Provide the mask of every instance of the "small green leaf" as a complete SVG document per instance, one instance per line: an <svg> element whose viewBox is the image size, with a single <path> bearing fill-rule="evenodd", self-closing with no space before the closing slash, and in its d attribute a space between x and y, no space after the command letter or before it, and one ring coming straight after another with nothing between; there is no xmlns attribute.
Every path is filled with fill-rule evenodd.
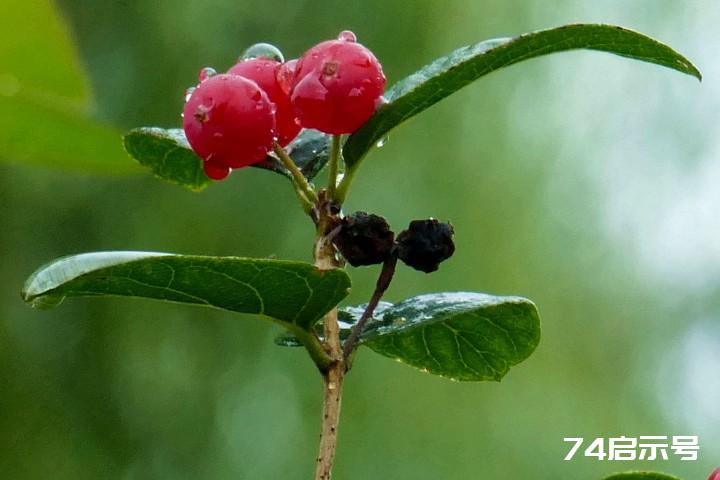
<svg viewBox="0 0 720 480"><path fill-rule="evenodd" d="M661 473L653 472L626 472L612 475L603 479L604 480L681 480L677 477Z"/></svg>
<svg viewBox="0 0 720 480"><path fill-rule="evenodd" d="M464 47L436 60L393 86L386 93L387 103L359 130L349 137L343 148L344 159L348 168L353 168L375 144L383 138L395 127L472 82L498 69L532 58L556 52L578 49L598 50L667 67L700 78L701 74L690 61L669 47L640 33L612 25L592 24L575 24L531 33L512 38L495 39Z"/></svg>
<svg viewBox="0 0 720 480"><path fill-rule="evenodd" d="M468 381L500 380L510 368L528 358L538 345L540 338L540 319L535 305L529 300L518 297L501 297L478 293L457 292L423 295L414 297L397 304L381 302L375 312L375 317L361 337L361 343L381 354L431 373L457 380ZM341 339L347 338L354 323L358 321L364 310L364 306L342 308L340 314ZM301 346L300 342L289 333L283 333L274 340L279 346Z"/></svg>
<svg viewBox="0 0 720 480"><path fill-rule="evenodd" d="M22 292L23 299L35 307L43 308L58 305L65 297L106 295L145 298L214 307L234 312L256 314L268 317L295 331L297 327L309 331L313 324L347 295L350 285L349 276L342 270L321 271L307 263L275 260L224 257L187 256L146 252L96 252L61 258L39 269L27 281Z"/></svg>
<svg viewBox="0 0 720 480"><path fill-rule="evenodd" d="M202 159L192 151L182 129L165 129L154 127L132 129L123 139L126 151L142 165L150 168L154 175L164 180L184 186L196 191L203 189L213 181L208 178L203 169Z"/></svg>
<svg viewBox="0 0 720 480"><path fill-rule="evenodd" d="M204 172L202 160L192 150L182 129L166 129L155 127L142 127L130 131L124 138L125 150L142 165L150 168L157 177L189 188L196 191L204 189L211 181ZM310 180L324 167L328 160L328 135L314 130L305 130L287 147L291 157ZM291 174L273 156L268 156L264 161L252 166L277 172L291 179Z"/></svg>
<svg viewBox="0 0 720 480"><path fill-rule="evenodd" d="M434 374L465 381L501 380L511 367L526 359L536 348L540 339L540 321L535 305L527 299L516 297L500 297L476 293L459 292L424 295L411 298L384 310L381 320L370 325L361 341L378 353Z"/></svg>

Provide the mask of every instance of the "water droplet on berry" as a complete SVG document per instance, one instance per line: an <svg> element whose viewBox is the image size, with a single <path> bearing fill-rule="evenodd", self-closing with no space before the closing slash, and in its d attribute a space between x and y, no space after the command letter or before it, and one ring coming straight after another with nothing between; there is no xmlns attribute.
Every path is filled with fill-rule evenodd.
<svg viewBox="0 0 720 480"><path fill-rule="evenodd" d="M190 99L193 93L196 89L196 87L190 87L186 89L185 94L185 102L187 103Z"/></svg>
<svg viewBox="0 0 720 480"><path fill-rule="evenodd" d="M255 58L266 58L283 63L284 61L284 57L281 51L273 45L266 43L258 43L251 46L240 56L239 60L247 60Z"/></svg>
<svg viewBox="0 0 720 480"><path fill-rule="evenodd" d="M341 41L353 42L357 42L357 38L353 31L348 30L344 30L339 34L337 39Z"/></svg>
<svg viewBox="0 0 720 480"><path fill-rule="evenodd" d="M389 138L389 136L386 136L382 138L376 143L376 147L378 148L382 148L387 142Z"/></svg>
<svg viewBox="0 0 720 480"><path fill-rule="evenodd" d="M222 180L228 177L231 171L229 167L225 165L220 162L215 162L212 155L210 155L203 165L203 169L208 177L214 180Z"/></svg>
<svg viewBox="0 0 720 480"><path fill-rule="evenodd" d="M201 69L198 76L200 82L202 82L213 76L217 74L217 71L211 67L206 67L202 69Z"/></svg>

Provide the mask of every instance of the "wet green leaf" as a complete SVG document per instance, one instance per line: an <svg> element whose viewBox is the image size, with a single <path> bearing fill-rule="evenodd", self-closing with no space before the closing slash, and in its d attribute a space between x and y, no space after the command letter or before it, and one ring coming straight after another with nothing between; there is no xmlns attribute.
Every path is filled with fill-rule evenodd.
<svg viewBox="0 0 720 480"><path fill-rule="evenodd" d="M146 252L96 252L61 258L39 269L27 281L22 292L23 299L34 307L45 308L56 306L66 297L107 295L145 298L214 307L234 312L256 314L270 318L292 329L296 326L308 331L316 321L346 296L350 286L349 276L342 270L319 271L313 265L300 262L232 257L187 256Z"/></svg>
<svg viewBox="0 0 720 480"><path fill-rule="evenodd" d="M361 344L369 347L378 353L431 373L457 380L468 381L501 380L511 367L528 358L538 345L540 338L540 319L535 305L527 299L516 297L498 297L479 293L456 292L424 295L414 297L397 304L382 302L376 310L374 320L362 335ZM362 315L365 306L342 308L340 315L341 337L346 339L352 326ZM283 334L275 339L276 344L283 346L300 346L299 341L290 334Z"/></svg>
<svg viewBox="0 0 720 480"><path fill-rule="evenodd" d="M123 139L126 151L142 165L150 168L154 175L164 180L181 185L196 191L203 189L213 181L208 178L203 169L203 161L191 149L182 129L165 129L153 127L133 129Z"/></svg>
<svg viewBox="0 0 720 480"><path fill-rule="evenodd" d="M653 472L626 472L612 475L603 479L604 480L681 480L677 477L661 473Z"/></svg>
<svg viewBox="0 0 720 480"><path fill-rule="evenodd" d="M213 182L204 173L202 160L191 148L182 129L166 129L155 127L142 127L130 131L124 138L125 150L142 165L150 168L157 177L189 188L197 192ZM324 167L328 160L328 136L315 130L304 130L287 148L292 158L310 180ZM274 156L269 156L262 162L252 166L273 171L291 179L290 174Z"/></svg>
<svg viewBox="0 0 720 480"><path fill-rule="evenodd" d="M464 47L436 60L393 86L386 93L387 103L359 130L349 137L343 148L344 158L348 167L353 168L376 143L384 138L392 129L458 90L480 78L494 71L521 61L556 52L578 49L598 50L667 67L701 79L701 74L690 61L669 47L642 34L616 26L596 24L576 24L530 33L512 38L495 39Z"/></svg>

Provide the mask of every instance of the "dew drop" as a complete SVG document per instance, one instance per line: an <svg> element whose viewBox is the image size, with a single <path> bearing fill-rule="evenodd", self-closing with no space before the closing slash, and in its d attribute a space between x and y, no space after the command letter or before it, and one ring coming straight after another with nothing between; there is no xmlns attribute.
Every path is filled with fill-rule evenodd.
<svg viewBox="0 0 720 480"><path fill-rule="evenodd" d="M376 147L381 148L386 144L389 138L390 137L386 136L382 138L376 143Z"/></svg>
<svg viewBox="0 0 720 480"><path fill-rule="evenodd" d="M357 38L353 31L348 30L344 30L338 35L337 39L341 41L353 42L357 42Z"/></svg>
<svg viewBox="0 0 720 480"><path fill-rule="evenodd" d="M240 56L239 60L247 60L257 58L266 58L283 63L284 61L284 57L281 51L276 47L268 43L258 43L251 46Z"/></svg>
<svg viewBox="0 0 720 480"><path fill-rule="evenodd" d="M196 89L196 87L190 87L186 89L185 94L185 102L187 103L190 99L193 93Z"/></svg>
<svg viewBox="0 0 720 480"><path fill-rule="evenodd" d="M200 82L202 82L213 76L217 74L217 72L214 68L210 67L206 67L201 69L198 75L198 78Z"/></svg>

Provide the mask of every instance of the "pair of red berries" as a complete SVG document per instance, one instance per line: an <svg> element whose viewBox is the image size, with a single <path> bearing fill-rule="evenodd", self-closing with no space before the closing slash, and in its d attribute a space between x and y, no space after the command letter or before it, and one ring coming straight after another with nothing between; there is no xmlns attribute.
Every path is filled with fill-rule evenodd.
<svg viewBox="0 0 720 480"><path fill-rule="evenodd" d="M299 59L283 63L280 53L273 55L264 50L251 47L241 60L225 74L215 75L213 69L203 69L200 74L200 84L189 96L183 112L185 133L192 148L204 161L204 168L207 176L218 181L227 177L231 169L244 167L264 160L276 141L282 148L290 143L299 133L302 128L313 128L329 134L352 134L371 117L381 101L385 86L385 78L380 64L372 52L357 42L354 33L345 30L337 39L323 42L310 49Z"/></svg>

